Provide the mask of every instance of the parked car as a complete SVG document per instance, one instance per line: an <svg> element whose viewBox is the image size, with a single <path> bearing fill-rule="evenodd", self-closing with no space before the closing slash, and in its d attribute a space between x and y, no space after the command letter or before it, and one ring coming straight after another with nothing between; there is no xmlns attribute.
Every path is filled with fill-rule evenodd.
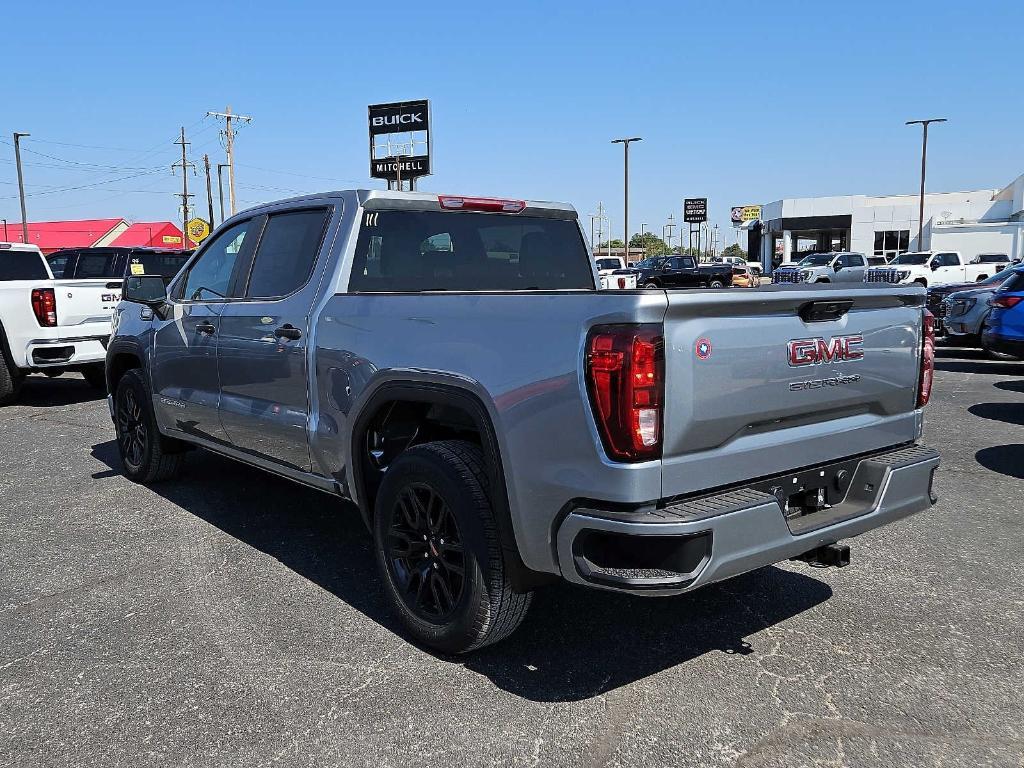
<svg viewBox="0 0 1024 768"><path fill-rule="evenodd" d="M635 264L631 269L636 276L638 285L643 288L724 288L732 285L732 266L725 264L698 264L693 256L667 256L649 257Z"/></svg>
<svg viewBox="0 0 1024 768"><path fill-rule="evenodd" d="M948 344L963 347L980 347L993 354L985 347L984 336L992 309L989 302L995 295L1002 281L994 283L989 279L983 287L970 289L952 293L944 299L942 308Z"/></svg>
<svg viewBox="0 0 1024 768"><path fill-rule="evenodd" d="M863 254L850 252L827 252L808 255L795 265L784 265L774 271L773 276L773 283L821 283L844 282L862 282L865 274L866 260Z"/></svg>
<svg viewBox="0 0 1024 768"><path fill-rule="evenodd" d="M1003 271L977 282L965 283L954 283L946 285L928 287L926 305L935 317L935 332L937 336L943 336L947 333L946 318L950 306L945 300L953 294L976 289L993 291L1008 277L1009 273Z"/></svg>
<svg viewBox="0 0 1024 768"><path fill-rule="evenodd" d="M996 272L993 264L968 264L959 252L951 251L932 252L928 251L902 253L897 256L885 267L869 267L863 279L867 282L877 282L895 284L907 284L918 283L926 287L955 283L974 282L986 279Z"/></svg>
<svg viewBox="0 0 1024 768"><path fill-rule="evenodd" d="M970 262L973 264L982 264L991 265L995 268L997 272L1001 271L1011 263L1009 256L1004 253L981 253Z"/></svg>
<svg viewBox="0 0 1024 768"><path fill-rule="evenodd" d="M649 596L677 594L779 561L797 558L818 565L847 565L850 549L837 543L931 506L938 453L918 444L932 380L933 343L918 287L888 286L765 292L755 300L737 291L599 291L576 211L562 204L361 190L310 196L260 206L226 220L167 287L160 276L128 276L106 359L111 412L125 475L144 484L175 476L190 446L199 446L354 502L369 529L386 597L409 635L442 652L467 652L508 636L523 619L535 588L561 579L589 587ZM444 251L432 246L441 237L453 246Z"/></svg>
<svg viewBox="0 0 1024 768"><path fill-rule="evenodd" d="M76 312L70 298L81 286L77 281L55 281L46 260L38 247L19 243L0 243L0 406L15 401L26 375L36 372L56 376L69 371L80 371L91 385L101 388L105 383L103 370L106 342L110 334L110 318L116 302L108 296L106 315L100 311L85 315Z"/></svg>
<svg viewBox="0 0 1024 768"><path fill-rule="evenodd" d="M760 276L754 273L745 262L741 265L737 264L733 264L733 269L732 286L736 287L751 288L760 286Z"/></svg>
<svg viewBox="0 0 1024 768"><path fill-rule="evenodd" d="M982 344L986 350L1018 359L1024 359L1024 302L1024 267L1016 267L988 302L992 309L982 332Z"/></svg>

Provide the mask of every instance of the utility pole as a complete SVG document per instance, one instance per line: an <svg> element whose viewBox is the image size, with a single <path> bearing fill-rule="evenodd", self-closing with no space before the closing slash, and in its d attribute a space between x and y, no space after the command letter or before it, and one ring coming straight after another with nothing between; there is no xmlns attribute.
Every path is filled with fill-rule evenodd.
<svg viewBox="0 0 1024 768"><path fill-rule="evenodd" d="M208 154L204 154L203 158L205 171L207 197L208 201L208 207L209 223L212 230L214 225L214 211L212 195L211 180L211 166Z"/></svg>
<svg viewBox="0 0 1024 768"><path fill-rule="evenodd" d="M623 145L624 151L624 255L624 259L628 264L629 244L630 238L628 228L629 182L629 165L628 161L629 145L632 142L641 141L643 137L632 137L628 138L621 138L610 141L614 144L618 143Z"/></svg>
<svg viewBox="0 0 1024 768"><path fill-rule="evenodd" d="M20 150L20 138L29 136L29 133L19 132L13 133L15 151L21 213L22 222L23 242L27 244L29 241L23 172L22 168Z"/></svg>
<svg viewBox="0 0 1024 768"><path fill-rule="evenodd" d="M235 177L234 170L234 158L233 145L235 130L232 125L232 120L240 120L248 123L252 121L251 116L232 114L230 105L222 112L208 111L206 115L225 119L225 129L223 133L226 140L226 151L228 163L229 179L229 195L230 211L233 216L236 212Z"/></svg>
<svg viewBox="0 0 1024 768"><path fill-rule="evenodd" d="M222 170L228 166L228 164L217 163L217 168L218 182L219 200L220 220L222 224L225 220L224 207L224 200L223 181Z"/></svg>
<svg viewBox="0 0 1024 768"><path fill-rule="evenodd" d="M673 229L676 225L674 222L674 216L670 214L668 221L663 227L663 241L664 239L671 253L671 245L673 237ZM668 233L666 238L666 229Z"/></svg>
<svg viewBox="0 0 1024 768"><path fill-rule="evenodd" d="M183 192L179 193L182 199L182 219L183 223L182 230L182 250L187 250L189 241L187 224L189 219L189 198L195 196L188 192L187 172L189 167L194 168L194 164L187 162L186 148L190 143L185 140L185 128L181 127L180 139L173 143L181 145L181 162L172 164L172 174L174 169L180 165L182 169L182 174Z"/></svg>
<svg viewBox="0 0 1024 768"><path fill-rule="evenodd" d="M5 217L3 220L2 218L4 233L4 241L10 242L9 241L7 227L7 220Z"/></svg>
<svg viewBox="0 0 1024 768"><path fill-rule="evenodd" d="M906 121L906 125L921 124L923 129L922 138L921 173L920 186L919 225L918 250L924 250L923 235L925 192L928 128L931 123L946 122L946 118L931 118L933 119L915 120Z"/></svg>

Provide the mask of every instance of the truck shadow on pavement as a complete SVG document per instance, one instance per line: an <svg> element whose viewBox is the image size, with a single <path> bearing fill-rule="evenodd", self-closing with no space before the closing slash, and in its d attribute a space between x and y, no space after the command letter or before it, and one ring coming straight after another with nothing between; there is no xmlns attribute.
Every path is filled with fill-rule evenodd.
<svg viewBox="0 0 1024 768"><path fill-rule="evenodd" d="M1016 479L1024 479L1024 444L1008 444L999 446L993 446L979 450L975 455L976 461L982 466L992 471L997 472Z"/></svg>
<svg viewBox="0 0 1024 768"><path fill-rule="evenodd" d="M1024 379L1018 380L1009 380L997 382L993 385L998 389L1005 391L1020 393L1024 393Z"/></svg>
<svg viewBox="0 0 1024 768"><path fill-rule="evenodd" d="M802 573L769 567L675 598L646 598L601 592L561 583L538 591L525 622L509 640L468 657L444 657L490 679L497 687L527 699L546 702L586 700L712 652L746 655L762 650L744 639L822 604L833 595L829 585ZM379 586L370 537L353 505L202 450L189 455L181 481L153 485L150 490L222 531L273 558L396 634L401 633ZM117 472L122 467L114 440L94 445L91 455Z"/></svg>
<svg viewBox="0 0 1024 768"><path fill-rule="evenodd" d="M939 371L965 373L1016 375L1024 375L1024 363L1011 360L999 360L989 357L983 350L938 348L936 352L935 368Z"/></svg>
<svg viewBox="0 0 1024 768"><path fill-rule="evenodd" d="M1013 402L993 402L991 403L978 403L969 407L968 412L975 416L990 420L1003 422L1012 425L1024 425L1024 404Z"/></svg>
<svg viewBox="0 0 1024 768"><path fill-rule="evenodd" d="M64 375L52 378L40 375L31 375L26 378L15 405L34 407L60 407L98 400L106 397L106 393L90 386L79 376Z"/></svg>

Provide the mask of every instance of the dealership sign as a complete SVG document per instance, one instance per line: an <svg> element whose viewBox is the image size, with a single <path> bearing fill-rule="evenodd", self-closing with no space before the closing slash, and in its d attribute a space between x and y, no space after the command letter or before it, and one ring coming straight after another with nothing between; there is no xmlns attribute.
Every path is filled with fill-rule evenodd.
<svg viewBox="0 0 1024 768"><path fill-rule="evenodd" d="M684 223L702 223L707 221L707 198L693 198L684 200Z"/></svg>
<svg viewBox="0 0 1024 768"><path fill-rule="evenodd" d="M745 206L734 206L731 210L731 221L734 226L738 226L741 224L752 221L758 221L761 217L761 206L757 205L749 205Z"/></svg>
<svg viewBox="0 0 1024 768"><path fill-rule="evenodd" d="M428 99L372 105L368 106L368 127L370 143L370 177L392 181L413 179L431 174L430 137L430 105Z"/></svg>

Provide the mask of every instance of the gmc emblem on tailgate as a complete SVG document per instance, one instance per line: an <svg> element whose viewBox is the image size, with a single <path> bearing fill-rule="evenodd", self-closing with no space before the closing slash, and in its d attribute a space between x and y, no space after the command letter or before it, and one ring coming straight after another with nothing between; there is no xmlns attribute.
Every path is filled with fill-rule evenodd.
<svg viewBox="0 0 1024 768"><path fill-rule="evenodd" d="M834 337L828 340L820 337L816 338L792 340L788 342L788 358L790 367L798 367L828 363L848 362L861 359L865 356L862 347L864 338L860 335Z"/></svg>

